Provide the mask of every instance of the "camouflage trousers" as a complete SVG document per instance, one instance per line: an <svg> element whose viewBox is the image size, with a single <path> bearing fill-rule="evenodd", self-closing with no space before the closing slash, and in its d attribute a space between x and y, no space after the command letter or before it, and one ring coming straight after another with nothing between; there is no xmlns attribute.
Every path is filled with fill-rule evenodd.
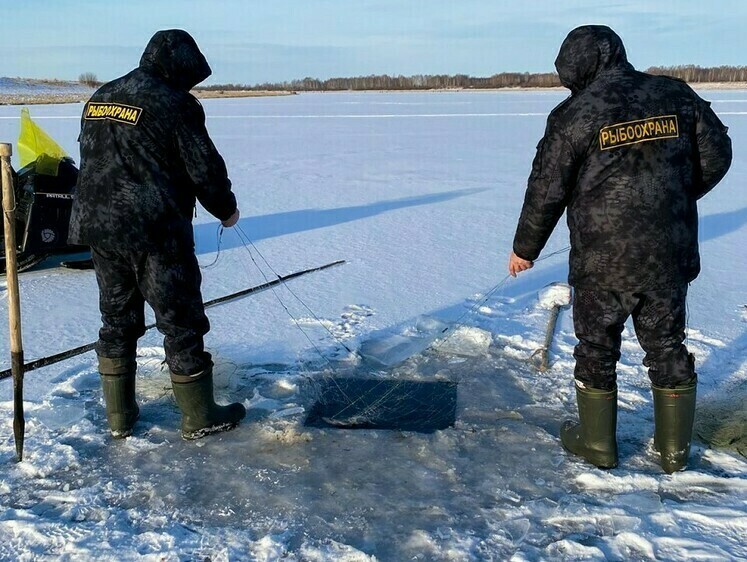
<svg viewBox="0 0 747 562"><path fill-rule="evenodd" d="M616 363L620 358L621 336L626 320L631 316L637 338L645 353L643 364L647 367L650 381L658 387L673 387L695 376L693 359L683 344L685 337L687 284L677 288L657 291L629 293L598 290L576 289L573 304L574 328L579 342L573 351L576 362L574 377L585 385L604 390L613 390L616 386Z"/></svg>
<svg viewBox="0 0 747 562"><path fill-rule="evenodd" d="M108 250L92 247L92 256L99 289L99 305L103 323L95 350L100 358L126 358L135 356L137 341L145 332L144 303L148 303L154 311L158 330L163 334L166 362L173 373L185 375L196 374L211 365L211 355L204 350L203 336L210 330L209 321L205 314L200 288L201 273L193 250L168 250L153 252Z"/></svg>

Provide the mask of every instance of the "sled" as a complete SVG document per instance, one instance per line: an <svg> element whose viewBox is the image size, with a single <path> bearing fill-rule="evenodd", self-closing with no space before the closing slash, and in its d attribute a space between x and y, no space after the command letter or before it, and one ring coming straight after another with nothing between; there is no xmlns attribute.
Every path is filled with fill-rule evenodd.
<svg viewBox="0 0 747 562"><path fill-rule="evenodd" d="M71 213L78 171L72 159L67 156L62 148L31 120L28 110L24 108L21 114L21 128L18 145L21 167L17 174L13 173L14 192L16 203L16 220L17 262L19 271L30 269L51 255L86 251L87 247L70 245L67 241ZM0 231L0 274L4 274L6 267L5 261L4 234Z"/></svg>
<svg viewBox="0 0 747 562"><path fill-rule="evenodd" d="M76 253L88 250L83 246L70 245L67 241L71 211L78 171L71 159L65 158L59 162L58 173L55 177L37 172L38 161L23 167L14 178L14 189L16 200L16 230L18 271L23 271L32 268L53 254ZM0 275L5 273L5 264L4 235L0 231Z"/></svg>

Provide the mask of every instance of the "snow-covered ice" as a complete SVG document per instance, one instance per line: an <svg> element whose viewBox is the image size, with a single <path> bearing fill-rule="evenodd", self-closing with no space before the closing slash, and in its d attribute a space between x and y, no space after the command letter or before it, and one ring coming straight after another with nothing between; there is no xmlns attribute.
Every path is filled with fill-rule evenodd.
<svg viewBox="0 0 747 562"><path fill-rule="evenodd" d="M547 291L548 284L567 281L567 254L555 255L493 291L503 278L530 165L549 110L563 98L563 92L443 92L382 94L349 93L203 101L210 131L227 162L242 209L241 227L257 247L246 249L236 231L224 232L217 262L203 270L204 297L210 299L259 283L272 276L261 255L281 274L345 258L347 264L208 311L213 329L205 340L215 359L218 398L242 400L249 408L247 420L235 431L194 442L181 441L159 334L152 330L139 342L138 396L143 414L132 437L115 443L108 435L94 357L89 353L26 375L27 433L24 462L16 464L12 434L12 383L0 380L0 560L289 560L306 561L638 559L645 560L737 560L747 558L747 461L728 445L713 449L697 436L688 471L663 475L651 445L653 418L648 381L631 326L626 329L620 367L619 468L602 472L563 452L557 435L561 420L576 413L572 381L574 340L570 310L562 310L546 374L531 369L530 358L543 343L549 308L566 304L567 292ZM745 308L747 221L747 157L739 151L747 137L746 91L704 92L731 130L737 157L726 181L700 203L703 273L690 287L688 345L696 357L700 379L698 436L731 435L747 388L747 319ZM456 427L433 433L309 428L302 423L315 397L316 383L338 375L458 383ZM25 356L30 360L93 341L100 323L93 272L60 270L53 259L21 277ZM75 157L81 104L31 107L32 118ZM207 267L218 254L217 221L200 209L194 225L199 261ZM0 107L0 133L5 141L17 138L19 107ZM567 230L561 224L543 255L567 247ZM6 290L0 288L0 317L7 314ZM0 341L8 342L7 324L0 321ZM0 369L10 366L5 352Z"/></svg>
<svg viewBox="0 0 747 562"><path fill-rule="evenodd" d="M539 293L539 305L550 310L555 307L559 307L570 306L572 295L571 287L567 283L559 282L555 282L542 289Z"/></svg>
<svg viewBox="0 0 747 562"><path fill-rule="evenodd" d="M50 81L31 80L19 78L0 77L0 95L6 103L35 103L40 97L49 102L62 102L77 98L84 101L90 97L94 90L93 88L76 82Z"/></svg>

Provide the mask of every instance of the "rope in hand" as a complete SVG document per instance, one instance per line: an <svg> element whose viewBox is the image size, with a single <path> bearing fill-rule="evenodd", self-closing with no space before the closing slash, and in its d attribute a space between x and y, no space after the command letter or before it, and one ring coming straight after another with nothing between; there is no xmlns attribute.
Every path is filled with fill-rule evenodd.
<svg viewBox="0 0 747 562"><path fill-rule="evenodd" d="M257 248L253 242L238 224L234 226L242 244L247 251L255 267L259 271L266 282L269 282L269 278L264 272L255 259L249 245L253 248L276 277L278 280L282 278ZM312 340L301 326L297 318L292 314L287 306L279 296L274 287L271 287L272 292L294 324L305 337L323 360L331 367L331 363ZM310 313L314 318L335 340L350 353L354 352L328 329L317 315L311 309L286 283L281 283ZM216 233L216 240L217 252L215 257L211 263L205 265L201 265L200 269L206 270L212 268L217 264L221 254L222 239L225 228L222 224L219 224Z"/></svg>
<svg viewBox="0 0 747 562"><path fill-rule="evenodd" d="M486 293L484 297L477 302L469 309L464 313L453 323L444 328L441 333L442 335L450 331L451 333L435 345L433 349L438 349L453 336L457 329L463 326L463 321L466 317L485 304L493 294L500 290L506 283L510 279L511 275L507 274L499 283L494 286ZM570 245L533 261L535 264L570 250Z"/></svg>
<svg viewBox="0 0 747 562"><path fill-rule="evenodd" d="M219 224L217 231L216 230L217 253L213 261L205 266L200 265L199 267L204 270L209 269L216 265L220 257L221 253L222 235L223 237L224 228L222 224Z"/></svg>
<svg viewBox="0 0 747 562"><path fill-rule="evenodd" d="M300 324L299 320L293 315L288 307L277 292L274 287L270 287L273 294L283 309L290 318L295 326L302 334L329 369L334 372L335 369L332 363L313 341ZM279 280L281 277L271 266L261 254L252 241L246 234L240 226L236 225L236 231L242 244L247 251L255 268L258 270L266 282L269 282L269 278L258 264L250 247L253 247L257 253L272 271ZM326 329L326 327L302 299L291 290L285 282L280 283L293 294L295 298L304 305L306 309L310 311L316 320ZM345 399L351 402L351 400L337 382L334 377L329 377L333 382ZM351 353L354 353L330 331L327 329L331 336L347 350ZM303 376L310 380L314 380L308 374L301 364L301 369Z"/></svg>
<svg viewBox="0 0 747 562"><path fill-rule="evenodd" d="M331 337L349 353L354 353L338 336L334 334L318 316L287 284L283 283L283 285L289 292L311 315L318 324L323 327ZM236 228L240 238L242 239L242 243L246 240L245 247L249 250L246 243L250 245L261 259L275 276L280 280L281 277L276 270L272 267L268 261L248 236L238 224ZM262 273L261 268L255 263Z"/></svg>
<svg viewBox="0 0 747 562"><path fill-rule="evenodd" d="M486 303L490 298L504 286L511 276L507 274L480 299L454 322L443 329L441 335L451 332L435 346L436 350L452 337L456 331L464 325L464 319ZM252 251L252 248L277 279L281 279L281 277L238 223L235 228L241 242L248 253L254 265L267 283L269 279L257 262ZM316 322L341 346L349 353L355 353L336 335L326 325L301 297L290 288L286 283L281 283L289 292L311 315ZM290 311L273 287L271 289L274 295L294 324L309 342L321 358L332 368L331 363L301 326L299 321ZM212 268L217 263L221 253L221 246L224 227L220 224L217 231L217 253L215 258L211 263L200 267L204 269ZM560 249L534 261L535 264L570 250L570 245Z"/></svg>

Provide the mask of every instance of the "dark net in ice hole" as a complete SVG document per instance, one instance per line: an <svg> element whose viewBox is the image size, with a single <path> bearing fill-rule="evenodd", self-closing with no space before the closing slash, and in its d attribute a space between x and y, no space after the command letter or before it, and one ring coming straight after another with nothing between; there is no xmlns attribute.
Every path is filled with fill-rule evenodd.
<svg viewBox="0 0 747 562"><path fill-rule="evenodd" d="M446 381L421 381L352 378L329 378L319 381L318 399L311 407L304 426L349 429L378 429L411 431L428 433L454 426L456 414L457 383Z"/></svg>

